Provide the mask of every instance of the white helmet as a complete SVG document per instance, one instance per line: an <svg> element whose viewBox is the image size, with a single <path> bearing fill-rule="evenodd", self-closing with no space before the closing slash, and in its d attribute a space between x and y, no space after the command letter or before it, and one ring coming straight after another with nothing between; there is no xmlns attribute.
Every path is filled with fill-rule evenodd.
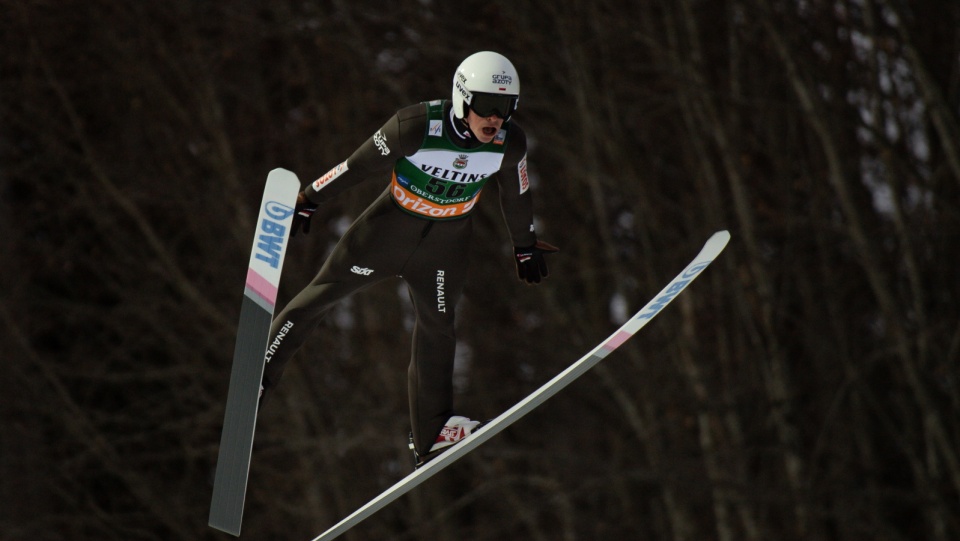
<svg viewBox="0 0 960 541"><path fill-rule="evenodd" d="M460 65L454 75L452 97L454 111L457 118L463 118L467 115L465 105L482 117L495 115L507 120L516 109L520 90L519 76L513 64L503 55L488 51L482 51L467 57Z"/></svg>

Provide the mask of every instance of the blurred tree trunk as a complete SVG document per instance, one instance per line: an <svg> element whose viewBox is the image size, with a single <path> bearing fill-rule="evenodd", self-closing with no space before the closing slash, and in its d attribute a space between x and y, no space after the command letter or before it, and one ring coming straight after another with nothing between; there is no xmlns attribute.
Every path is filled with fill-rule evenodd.
<svg viewBox="0 0 960 541"><path fill-rule="evenodd" d="M819 140L828 169L827 177L837 196L839 205L843 211L852 244L862 262L861 266L895 345L901 370L919 407L920 424L926 433L923 444L932 446L925 465L921 463L923 453L909 452L918 487L924 498L932 503L930 510L930 531L937 539L944 539L945 504L931 488L928 479L929 474L937 475L936 468L941 458L945 460L955 483L957 476L957 458L947 443L944 423L916 366L925 364L922 336L919 344L913 344L908 331L903 328L903 314L909 312L900 308L884 274L882 266L867 232L869 228L854 200L846 171L841 163L840 146L835 140L836 130L827 125L825 119L830 118L821 108L808 76L800 72L785 40L764 6L758 6L764 14L763 23L788 74L792 87L807 118ZM906 244L906 262L908 270L915 266L909 257L910 244ZM921 322L925 319L921 302L920 310L912 315Z"/></svg>

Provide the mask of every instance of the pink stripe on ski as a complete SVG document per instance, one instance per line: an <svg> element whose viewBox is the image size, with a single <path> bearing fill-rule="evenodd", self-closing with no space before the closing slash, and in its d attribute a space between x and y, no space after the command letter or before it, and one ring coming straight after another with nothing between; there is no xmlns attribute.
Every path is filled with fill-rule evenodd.
<svg viewBox="0 0 960 541"><path fill-rule="evenodd" d="M620 331L605 342L601 347L608 351L613 351L629 339L632 335L631 333L624 331Z"/></svg>
<svg viewBox="0 0 960 541"><path fill-rule="evenodd" d="M248 272L246 280L246 286L254 292L271 306L275 305L278 289L266 279L260 275L252 268L248 268Z"/></svg>

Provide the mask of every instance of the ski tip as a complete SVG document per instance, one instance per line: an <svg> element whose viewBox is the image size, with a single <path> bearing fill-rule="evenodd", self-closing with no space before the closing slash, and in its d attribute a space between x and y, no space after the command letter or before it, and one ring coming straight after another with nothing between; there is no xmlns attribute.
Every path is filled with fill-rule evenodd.
<svg viewBox="0 0 960 541"><path fill-rule="evenodd" d="M724 245L730 240L731 236L728 230L721 230L714 233L708 241L708 242L721 243Z"/></svg>
<svg viewBox="0 0 960 541"><path fill-rule="evenodd" d="M295 181L299 188L299 180L296 174L286 169L282 168L275 168L269 172L268 177L268 183L273 179L282 179L283 182L289 182L291 183Z"/></svg>

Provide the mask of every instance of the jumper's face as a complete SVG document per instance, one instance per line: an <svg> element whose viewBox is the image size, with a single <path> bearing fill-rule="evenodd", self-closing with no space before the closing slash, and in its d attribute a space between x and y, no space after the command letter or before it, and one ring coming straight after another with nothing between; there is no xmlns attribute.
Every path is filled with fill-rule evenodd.
<svg viewBox="0 0 960 541"><path fill-rule="evenodd" d="M503 125L504 119L494 114L487 117L482 117L476 114L473 110L468 108L467 117L464 119L472 132L481 143L488 143L492 141Z"/></svg>

